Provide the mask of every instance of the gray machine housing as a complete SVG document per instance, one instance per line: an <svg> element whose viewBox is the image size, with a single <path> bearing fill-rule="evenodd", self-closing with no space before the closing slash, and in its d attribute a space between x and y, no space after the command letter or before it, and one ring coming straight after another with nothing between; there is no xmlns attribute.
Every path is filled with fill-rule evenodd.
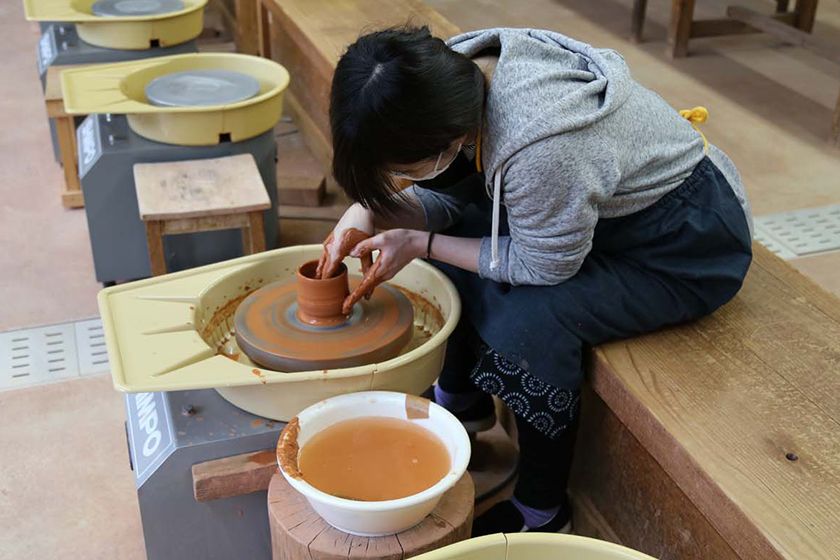
<svg viewBox="0 0 840 560"><path fill-rule="evenodd" d="M142 50L123 50L103 48L88 44L79 38L75 24L56 22L49 23L41 22L42 33L38 44L37 61L42 90L45 90L48 67L80 64L109 63L136 60L179 54L197 53L197 46L194 40L170 47L152 47ZM54 119L49 120L54 156L57 162L60 158L58 148ZM77 127L83 118L76 118Z"/></svg>
<svg viewBox="0 0 840 560"><path fill-rule="evenodd" d="M197 558L208 560L227 560L235 558L254 560L269 560L271 556L270 534L267 510L267 493L263 491L225 499L197 502L193 494L192 468L194 464L244 453L274 448L284 424L261 418L240 410L225 400L214 390L126 394L126 428L131 466L134 472L148 560L178 560Z"/></svg>
<svg viewBox="0 0 840 560"><path fill-rule="evenodd" d="M89 115L77 129L79 171L97 280L105 284L147 277L151 274L144 222L139 215L133 171L134 164L214 158L248 153L253 155L271 202L271 208L264 212L266 248L276 248L278 231L276 173L276 144L273 130L240 142L223 142L210 146L182 146L150 141L131 130L124 115ZM241 233L238 229L166 236L164 243L168 272L173 272L238 257L243 254Z"/></svg>

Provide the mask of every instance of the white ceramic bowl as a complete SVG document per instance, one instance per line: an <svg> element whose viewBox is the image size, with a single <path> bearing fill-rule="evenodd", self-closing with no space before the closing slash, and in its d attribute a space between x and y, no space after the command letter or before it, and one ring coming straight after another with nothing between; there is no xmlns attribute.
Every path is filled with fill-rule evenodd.
<svg viewBox="0 0 840 560"><path fill-rule="evenodd" d="M398 533L410 528L422 521L436 506L440 499L464 474L469 462L471 449L468 436L461 423L444 408L423 398L394 392L369 391L342 395L326 399L303 410L297 417L299 432L297 436L297 449L302 449L313 435L338 422L363 417L390 417L408 420L432 432L442 441L450 456L450 471L435 485L419 493L399 499L383 501L358 501L335 497L317 489L298 476L292 476L297 465L284 465L283 453L289 449L292 430L284 430L278 443L278 460L281 471L290 485L304 496L316 512L328 523L341 531L362 536L380 536Z"/></svg>

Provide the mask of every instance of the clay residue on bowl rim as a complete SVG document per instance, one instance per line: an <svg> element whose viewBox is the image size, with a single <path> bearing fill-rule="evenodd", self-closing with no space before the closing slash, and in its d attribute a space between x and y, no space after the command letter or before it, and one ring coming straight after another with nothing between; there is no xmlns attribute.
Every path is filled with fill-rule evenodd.
<svg viewBox="0 0 840 560"><path fill-rule="evenodd" d="M405 397L405 411L407 420L418 419L424 419L429 418L429 412L431 401L423 397L407 394Z"/></svg>
<svg viewBox="0 0 840 560"><path fill-rule="evenodd" d="M438 330L444 325L445 321L443 314L437 305L422 295L412 291L402 286L394 284L393 286L409 299L414 309L415 317L415 323L427 324L430 323L436 326Z"/></svg>
<svg viewBox="0 0 840 560"><path fill-rule="evenodd" d="M302 474L299 469L298 461L299 449L298 439L300 430L299 419L296 415L288 423L281 433L278 442L276 454L278 463L280 467L288 476L298 479L302 479Z"/></svg>

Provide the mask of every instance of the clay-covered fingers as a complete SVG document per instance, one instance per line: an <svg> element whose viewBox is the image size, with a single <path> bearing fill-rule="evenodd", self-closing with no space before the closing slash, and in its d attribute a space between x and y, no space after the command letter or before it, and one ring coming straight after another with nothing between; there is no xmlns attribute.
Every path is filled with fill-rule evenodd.
<svg viewBox="0 0 840 560"><path fill-rule="evenodd" d="M361 264L361 269L363 276L367 276L370 270L373 265L373 258L372 251L366 250L361 252L357 252L354 250L360 260ZM372 285L364 294L365 299L369 300L372 295L375 285Z"/></svg>
<svg viewBox="0 0 840 560"><path fill-rule="evenodd" d="M361 262L361 266L363 275L367 275L373 264L373 259L372 254L369 252L360 257ZM372 295L374 286L370 286L372 287L364 294L365 299L369 300Z"/></svg>
<svg viewBox="0 0 840 560"><path fill-rule="evenodd" d="M335 273L341 263L354 249L359 242L369 238L370 235L356 228L350 228L342 231L336 236L335 231L324 241L324 251L322 254L317 271L318 278L329 278ZM370 268L372 261L369 257L362 260L362 271L365 272Z"/></svg>
<svg viewBox="0 0 840 560"><path fill-rule="evenodd" d="M381 260L377 260L368 269L359 285L355 289L344 301L342 308L342 312L346 315L350 313L353 307L362 297L369 298L376 286L384 280L379 273L381 265Z"/></svg>
<svg viewBox="0 0 840 560"><path fill-rule="evenodd" d="M323 273L324 275L325 268L327 268L331 265L330 252L330 247L334 238L332 231L323 243L323 248L316 270L316 278L320 279L324 278Z"/></svg>

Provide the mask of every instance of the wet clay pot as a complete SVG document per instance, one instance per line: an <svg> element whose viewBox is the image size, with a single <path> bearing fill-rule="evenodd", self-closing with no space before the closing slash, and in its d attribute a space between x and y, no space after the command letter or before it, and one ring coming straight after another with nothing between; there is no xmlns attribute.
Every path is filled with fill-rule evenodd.
<svg viewBox="0 0 840 560"><path fill-rule="evenodd" d="M346 266L341 264L336 274L326 279L316 279L316 272L318 261L310 261L300 266L296 273L297 283L297 317L301 322L314 326L332 326L340 324L348 318L342 314L342 305L349 292L348 276Z"/></svg>

